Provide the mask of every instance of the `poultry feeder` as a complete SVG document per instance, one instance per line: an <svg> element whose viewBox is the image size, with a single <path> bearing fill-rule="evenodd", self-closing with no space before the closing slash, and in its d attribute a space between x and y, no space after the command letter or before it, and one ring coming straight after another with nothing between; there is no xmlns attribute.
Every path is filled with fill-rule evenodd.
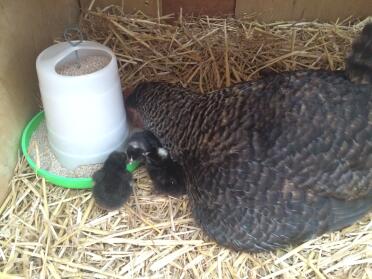
<svg viewBox="0 0 372 279"><path fill-rule="evenodd" d="M102 163L112 151L117 150L121 148L128 134L128 130L116 57L110 49L96 42L84 41L74 41L72 42L64 42L53 45L41 52L36 61L36 66L46 123L49 144L62 166L68 169L73 169L81 165L85 165ZM90 72L83 68L84 73L79 73L79 69L84 67L80 64L85 59L90 59L106 61L102 68ZM63 70L71 66L77 68L78 74L74 75Z"/></svg>

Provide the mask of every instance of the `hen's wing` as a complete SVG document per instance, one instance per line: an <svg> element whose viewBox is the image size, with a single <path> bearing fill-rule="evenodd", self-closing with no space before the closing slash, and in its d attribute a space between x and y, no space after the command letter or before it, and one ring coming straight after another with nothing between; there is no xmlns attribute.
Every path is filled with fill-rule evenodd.
<svg viewBox="0 0 372 279"><path fill-rule="evenodd" d="M197 220L205 231L220 244L240 250L270 250L292 244L297 244L329 231L337 230L352 224L371 209L372 201L371 197L366 197L349 201L327 196L314 195L311 191L296 188L293 184L289 184L275 173L262 168L262 175L257 184L249 178L249 173L245 174L230 161L226 160L223 164L202 169L199 176L195 178L192 195L194 214ZM270 189L266 183L274 184L278 188Z"/></svg>
<svg viewBox="0 0 372 279"><path fill-rule="evenodd" d="M236 164L243 172L250 173L250 179L256 182L275 173L299 189L309 190L316 194L350 200L372 195L372 85L356 85L349 81L343 73L337 73L318 71L314 72L305 72L285 73L259 81L259 92L256 84L249 83L238 85L230 91L246 96L245 105L231 112L235 114L224 126L220 126L214 138L216 148L208 155L211 159L220 158L220 162L224 160L224 154L236 153ZM240 127L228 133L229 127ZM263 169L271 172L265 175ZM271 188L279 187L273 184ZM223 111L225 115L231 113Z"/></svg>

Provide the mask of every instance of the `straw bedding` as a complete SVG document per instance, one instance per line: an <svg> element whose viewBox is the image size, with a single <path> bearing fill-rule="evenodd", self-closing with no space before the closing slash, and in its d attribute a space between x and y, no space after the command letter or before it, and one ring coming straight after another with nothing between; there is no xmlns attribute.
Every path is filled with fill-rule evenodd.
<svg viewBox="0 0 372 279"><path fill-rule="evenodd" d="M239 278L372 278L372 225L371 214L354 225L339 232L324 235L295 248L289 248L270 253L254 254L233 252L210 242L194 223L186 197L178 199L153 195L151 184L144 169L135 172L135 194L121 210L108 213L97 208L92 200L90 191L69 190L46 184L43 179L34 175L21 156L10 184L10 192L0 209L0 275L9 274L32 278ZM95 40L110 46L117 54L123 86L130 86L141 80L164 80L199 89L201 93L240 81L259 77L262 71L277 71L308 68L343 69L345 55L362 23L347 21L334 24L280 22L271 24L261 24L248 17L243 19L195 18L177 18L171 25L168 17L151 19L140 13L132 16L124 15L119 7L110 7L102 11L92 11L82 16L81 26L89 40Z"/></svg>

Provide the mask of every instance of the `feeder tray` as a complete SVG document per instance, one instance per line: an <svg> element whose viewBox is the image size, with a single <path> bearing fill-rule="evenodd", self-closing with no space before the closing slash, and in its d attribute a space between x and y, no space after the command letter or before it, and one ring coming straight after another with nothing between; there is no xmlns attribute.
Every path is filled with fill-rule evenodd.
<svg viewBox="0 0 372 279"><path fill-rule="evenodd" d="M46 181L52 184L66 188L81 189L88 189L93 187L93 180L91 177L83 178L76 178L60 176L52 173L44 169L38 167L36 163L33 160L28 152L31 137L36 130L40 124L45 118L44 112L42 111L35 115L27 125L22 134L21 143L21 148L24 155L31 168L34 170L37 175L44 177ZM139 167L139 161L134 161L126 166L127 171L132 172Z"/></svg>

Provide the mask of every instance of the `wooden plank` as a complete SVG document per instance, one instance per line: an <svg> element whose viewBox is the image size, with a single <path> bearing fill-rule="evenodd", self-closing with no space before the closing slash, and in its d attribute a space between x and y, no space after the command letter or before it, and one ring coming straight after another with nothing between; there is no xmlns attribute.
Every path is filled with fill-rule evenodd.
<svg viewBox="0 0 372 279"><path fill-rule="evenodd" d="M1 32L0 47L0 140L0 206L9 189L8 182L12 175L17 158L16 154L19 147L21 132L38 108L39 91L35 65L37 55L44 49L53 43L53 39L62 35L66 25L77 23L79 14L78 0L31 0L27 1L0 1L0 28Z"/></svg>
<svg viewBox="0 0 372 279"><path fill-rule="evenodd" d="M150 16L157 16L159 11L160 15L161 15L162 0L93 0L93 4L92 7L93 9L97 7L102 8L106 7L113 4L121 7L127 13L133 13L139 10ZM89 6L91 6L92 0L79 0L83 11L88 9Z"/></svg>
<svg viewBox="0 0 372 279"><path fill-rule="evenodd" d="M182 14L206 15L211 15L209 16L218 15L234 15L235 9L235 0L218 0L220 1L207 0L203 1L199 0L163 0L163 14L172 14L170 13L178 14L182 6Z"/></svg>
<svg viewBox="0 0 372 279"><path fill-rule="evenodd" d="M311 20L318 19L322 21L334 21L339 18L344 19L350 16L364 17L372 15L372 0L311 0L285 0L236 0L236 5L235 14L241 17L244 13L249 14L257 13L259 19L266 21L283 20Z"/></svg>

